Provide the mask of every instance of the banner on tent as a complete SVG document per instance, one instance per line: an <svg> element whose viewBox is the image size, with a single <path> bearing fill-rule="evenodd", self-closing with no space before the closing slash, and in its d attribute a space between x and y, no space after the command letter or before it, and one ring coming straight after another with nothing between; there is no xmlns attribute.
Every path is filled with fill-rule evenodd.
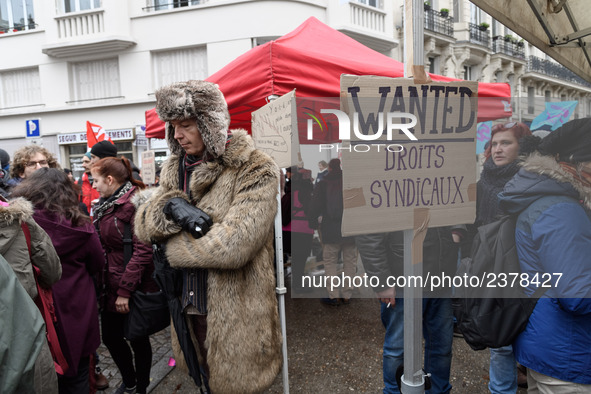
<svg viewBox="0 0 591 394"><path fill-rule="evenodd" d="M418 208L430 209L430 227L469 223L474 222L476 199L476 173L477 83L468 81L414 84L413 79L342 75L341 80L341 110L349 115L352 132L349 141L343 140L342 150L344 210L342 232L345 236L410 229L414 227L413 212ZM415 138L408 135L408 130Z"/></svg>
<svg viewBox="0 0 591 394"><path fill-rule="evenodd" d="M281 168L289 167L297 164L297 157L295 153L299 152L299 145L297 134L296 98L294 90L260 108L252 113L252 136L256 147L270 155Z"/></svg>

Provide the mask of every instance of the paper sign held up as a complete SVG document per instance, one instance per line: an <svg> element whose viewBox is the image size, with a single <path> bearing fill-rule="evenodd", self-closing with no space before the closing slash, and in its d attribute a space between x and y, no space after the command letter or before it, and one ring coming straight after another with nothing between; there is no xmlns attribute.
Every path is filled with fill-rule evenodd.
<svg viewBox="0 0 591 394"><path fill-rule="evenodd" d="M415 84L413 79L342 75L341 80L341 110L349 115L351 129L347 139L343 139L342 150L344 208L342 232L344 236L414 229L413 212L417 209L429 209L429 227L470 223L474 222L476 201L476 163L475 159L477 116L477 83L468 81L442 83Z"/></svg>
<svg viewBox="0 0 591 394"><path fill-rule="evenodd" d="M142 152L142 170L141 168L143 182L148 185L155 183L155 152L150 150Z"/></svg>
<svg viewBox="0 0 591 394"><path fill-rule="evenodd" d="M292 91L262 107L252 113L252 134L255 146L270 155L281 168L288 167L297 164L297 158L296 153L299 152L299 146L297 130L297 123L295 90Z"/></svg>

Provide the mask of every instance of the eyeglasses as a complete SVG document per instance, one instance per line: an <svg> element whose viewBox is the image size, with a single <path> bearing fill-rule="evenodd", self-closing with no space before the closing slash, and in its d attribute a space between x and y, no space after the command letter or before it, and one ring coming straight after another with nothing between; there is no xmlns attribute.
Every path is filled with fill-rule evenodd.
<svg viewBox="0 0 591 394"><path fill-rule="evenodd" d="M31 161L26 164L27 167L32 168L37 167L35 166L39 165L42 167L48 166L48 161L46 160L42 160L38 161Z"/></svg>
<svg viewBox="0 0 591 394"><path fill-rule="evenodd" d="M494 125L491 131L493 132L501 130L508 130L516 126L518 122L508 122L510 123L500 124Z"/></svg>

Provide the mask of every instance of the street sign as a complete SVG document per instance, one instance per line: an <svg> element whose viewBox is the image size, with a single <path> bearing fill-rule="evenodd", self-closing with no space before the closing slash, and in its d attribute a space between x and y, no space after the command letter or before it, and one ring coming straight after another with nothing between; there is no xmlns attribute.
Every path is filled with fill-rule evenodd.
<svg viewBox="0 0 591 394"><path fill-rule="evenodd" d="M26 137L29 138L39 138L40 136L40 123L39 119L35 119L31 120L26 120Z"/></svg>

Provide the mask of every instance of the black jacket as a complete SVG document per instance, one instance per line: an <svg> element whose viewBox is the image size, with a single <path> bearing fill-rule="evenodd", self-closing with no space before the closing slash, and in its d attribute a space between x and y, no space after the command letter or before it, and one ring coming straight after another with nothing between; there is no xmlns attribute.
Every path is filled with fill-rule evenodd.
<svg viewBox="0 0 591 394"><path fill-rule="evenodd" d="M335 244L354 240L350 237L343 238L341 234L342 216L343 214L342 171L339 170L329 171L329 172L317 185L314 190L310 207L309 224L311 228L315 229L319 228L318 219L322 215L322 221L320 225L320 229L322 233L322 243Z"/></svg>
<svg viewBox="0 0 591 394"><path fill-rule="evenodd" d="M369 234L361 235L356 237L356 242L367 276L377 276L380 280L380 286L373 291L379 292L386 289L386 283L388 276L398 276L403 275L404 239L403 231L394 231L396 232ZM458 245L452 241L452 227L428 228L423 245L423 277L445 274L450 277L454 275L457 269ZM431 296L449 296L450 288L445 289L439 288ZM397 294L402 297L402 292Z"/></svg>

